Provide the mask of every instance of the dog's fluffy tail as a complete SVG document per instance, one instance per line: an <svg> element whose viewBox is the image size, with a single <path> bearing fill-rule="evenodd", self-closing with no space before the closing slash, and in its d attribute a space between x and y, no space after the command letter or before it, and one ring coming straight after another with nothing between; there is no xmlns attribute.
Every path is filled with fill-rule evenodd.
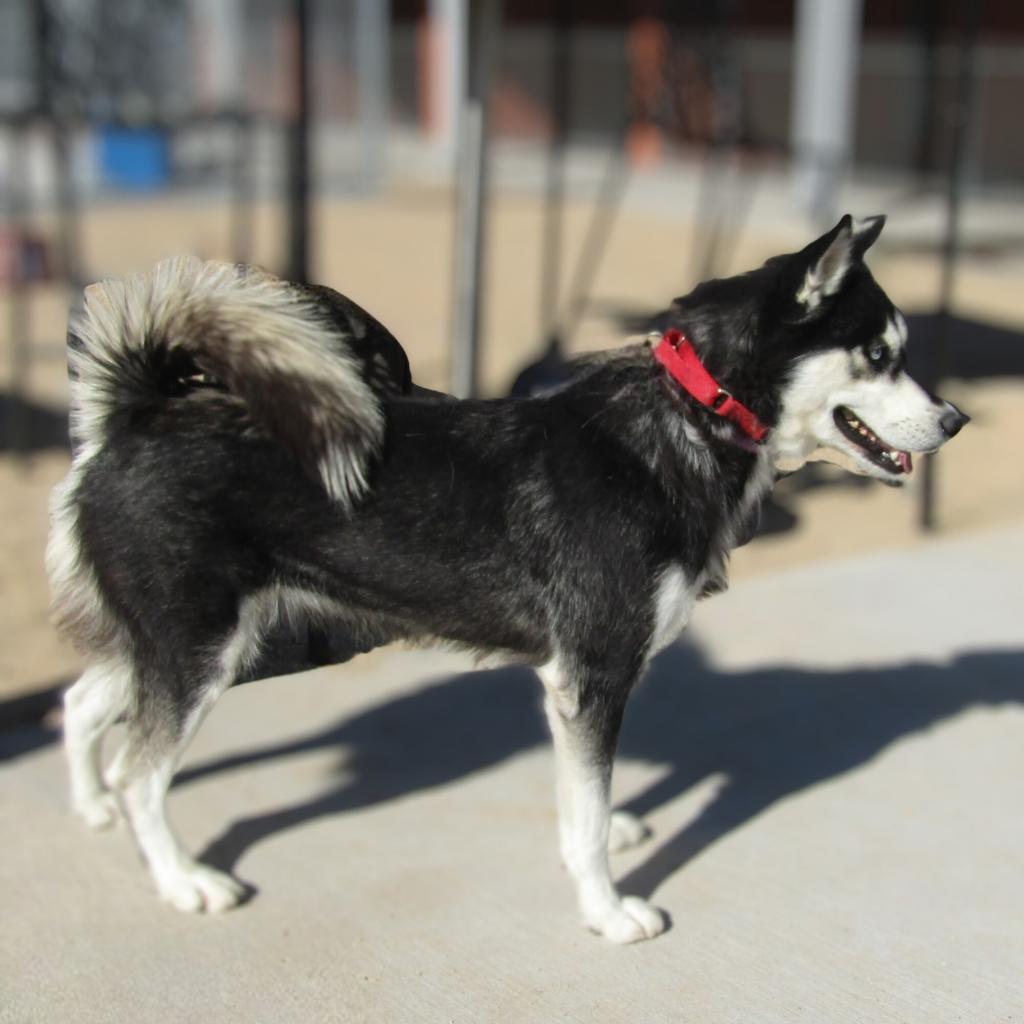
<svg viewBox="0 0 1024 1024"><path fill-rule="evenodd" d="M307 294L273 276L234 265L181 257L160 262L151 274L101 282L87 289L84 309L71 322L68 357L72 381L72 437L81 448L96 450L122 414L151 406L169 394L169 384L181 376L182 368L214 378L231 394L241 398L257 428L283 442L307 468L319 476L332 499L348 505L366 490L368 465L383 439L384 417L380 402L363 377L361 366L338 329Z"/></svg>

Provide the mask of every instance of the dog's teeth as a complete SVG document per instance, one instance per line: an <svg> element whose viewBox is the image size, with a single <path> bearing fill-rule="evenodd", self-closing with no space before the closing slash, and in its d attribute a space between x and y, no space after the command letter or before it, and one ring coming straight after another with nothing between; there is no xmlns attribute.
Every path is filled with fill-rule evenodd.
<svg viewBox="0 0 1024 1024"><path fill-rule="evenodd" d="M859 420L851 417L849 420L850 425L854 427L859 427Z"/></svg>

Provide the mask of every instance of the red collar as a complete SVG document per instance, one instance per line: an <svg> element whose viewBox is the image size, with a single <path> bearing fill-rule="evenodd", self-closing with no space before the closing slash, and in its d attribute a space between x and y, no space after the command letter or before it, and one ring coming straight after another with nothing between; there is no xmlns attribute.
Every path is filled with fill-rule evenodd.
<svg viewBox="0 0 1024 1024"><path fill-rule="evenodd" d="M719 385L716 379L705 369L691 343L680 330L672 328L665 331L660 342L654 349L654 356L668 371L675 381L690 395L715 414L734 423L747 437L758 443L763 443L768 434L769 430L750 409L741 403Z"/></svg>

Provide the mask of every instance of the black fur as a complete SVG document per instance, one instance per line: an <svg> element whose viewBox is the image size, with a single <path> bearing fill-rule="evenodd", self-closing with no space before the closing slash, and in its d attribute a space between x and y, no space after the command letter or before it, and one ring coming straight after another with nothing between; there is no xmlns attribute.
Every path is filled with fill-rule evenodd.
<svg viewBox="0 0 1024 1024"><path fill-rule="evenodd" d="M384 448L372 468L369 492L352 514L340 512L282 442L252 431L245 408L228 396L202 388L180 390L181 366L157 366L167 377L161 396L116 426L83 475L76 494L81 541L105 600L126 630L138 665L142 704L179 720L207 682L209 658L233 631L243 599L276 584L322 595L348 611L333 627L357 651L395 639L442 640L540 665L558 652L572 663L582 707L619 708L646 660L657 580L667 565L676 564L693 580L711 568L710 590L722 584L716 563L742 526L735 521L758 456L734 443L730 429L679 390L642 344L580 363L574 380L556 394L533 399L453 402L412 396L407 359L393 336L359 307L327 288L310 290L349 337L387 411ZM806 351L874 336L891 306L862 263L852 268L848 285L811 320L800 320L791 305L799 278L830 236L801 252L739 277L705 283L674 304L673 317L686 328L710 370L768 424L773 422L789 365ZM698 465L688 457L684 421L702 436L712 460Z"/></svg>
<svg viewBox="0 0 1024 1024"><path fill-rule="evenodd" d="M349 507L338 504L294 451L302 439L285 399L299 393L263 370L258 403L274 412L257 417L227 381L196 380L192 370L205 368L201 330L195 333L196 366L177 364L151 345L136 371L159 385L135 390L131 411L107 421L102 442L78 468L64 502L75 514L77 557L87 567L112 630L102 639L107 657L115 640L133 670L129 728L138 749L160 737L174 745L193 709L207 700L220 655L236 632L248 600L273 591L314 595L341 656L398 639L445 642L538 666L558 662L558 709L578 757L607 782L626 698L654 651L659 587L670 567L704 595L723 587L725 560L773 480L766 454L684 393L641 344L578 362L571 380L555 393L528 399L454 401L416 389L399 343L367 313L327 288L307 291L333 329L325 347L346 341L384 414L384 437L369 459L366 491ZM794 299L807 273L851 227L846 218L832 232L793 256L775 258L753 273L704 284L674 304L669 317L686 330L712 374L771 427L795 362L812 351L860 346L878 336L893 308L860 259L859 241L840 289L805 309ZM231 339L232 379L244 377L243 347ZM258 653L253 643L238 668L251 676Z"/></svg>

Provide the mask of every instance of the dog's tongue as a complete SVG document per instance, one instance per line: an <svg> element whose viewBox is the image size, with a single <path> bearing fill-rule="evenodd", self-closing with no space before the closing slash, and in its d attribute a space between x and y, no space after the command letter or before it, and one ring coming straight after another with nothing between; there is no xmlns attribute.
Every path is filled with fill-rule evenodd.
<svg viewBox="0 0 1024 1024"><path fill-rule="evenodd" d="M898 461L904 473L910 474L912 470L912 459L910 453L906 452L900 451L897 456Z"/></svg>

